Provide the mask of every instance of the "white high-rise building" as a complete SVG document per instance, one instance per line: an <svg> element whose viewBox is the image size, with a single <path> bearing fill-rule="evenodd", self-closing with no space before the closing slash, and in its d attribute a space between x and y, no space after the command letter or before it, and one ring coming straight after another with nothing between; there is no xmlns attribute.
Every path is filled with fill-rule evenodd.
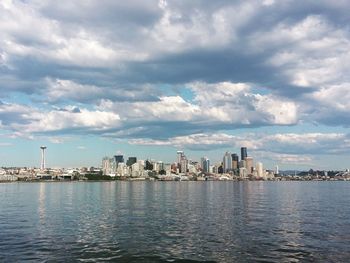
<svg viewBox="0 0 350 263"><path fill-rule="evenodd" d="M131 171L132 177L138 177L143 176L144 172L144 166L139 162L132 164L131 168L132 172Z"/></svg>
<svg viewBox="0 0 350 263"><path fill-rule="evenodd" d="M117 175L120 176L129 176L130 174L129 167L124 163L119 163L117 169Z"/></svg>
<svg viewBox="0 0 350 263"><path fill-rule="evenodd" d="M257 177L261 178L264 177L263 164L261 162L257 162L256 165Z"/></svg>
<svg viewBox="0 0 350 263"><path fill-rule="evenodd" d="M247 171L245 167L240 167L239 170L239 174L240 178L247 178L248 176Z"/></svg>
<svg viewBox="0 0 350 263"><path fill-rule="evenodd" d="M118 165L114 158L104 157L102 160L102 170L104 175L115 175L115 174L117 170L117 165Z"/></svg>

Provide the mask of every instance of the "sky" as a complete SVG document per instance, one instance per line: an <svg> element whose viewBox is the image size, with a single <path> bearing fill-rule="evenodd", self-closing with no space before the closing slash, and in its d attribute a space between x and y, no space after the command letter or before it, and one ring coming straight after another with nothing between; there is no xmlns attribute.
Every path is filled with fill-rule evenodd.
<svg viewBox="0 0 350 263"><path fill-rule="evenodd" d="M172 162L176 160L176 150L184 150L188 158L194 160L206 155L213 163L221 161L226 150L238 154L241 146L248 147L248 155L264 163L267 168L277 165L282 169L350 169L350 2L346 0L329 1L325 0L294 1L288 0L216 0L173 0L86 1L54 0L0 0L0 166L40 166L40 145L47 145L47 167L99 166L103 157L119 154Z"/></svg>

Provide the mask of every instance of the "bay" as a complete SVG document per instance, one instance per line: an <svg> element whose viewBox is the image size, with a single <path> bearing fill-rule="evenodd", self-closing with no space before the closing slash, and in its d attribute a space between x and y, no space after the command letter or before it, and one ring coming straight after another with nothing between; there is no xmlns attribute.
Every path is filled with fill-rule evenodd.
<svg viewBox="0 0 350 263"><path fill-rule="evenodd" d="M350 184L346 182L214 182L114 182L67 182L11 183L0 184L0 262L28 261L37 262L289 262L346 262L350 260L350 207Z"/></svg>

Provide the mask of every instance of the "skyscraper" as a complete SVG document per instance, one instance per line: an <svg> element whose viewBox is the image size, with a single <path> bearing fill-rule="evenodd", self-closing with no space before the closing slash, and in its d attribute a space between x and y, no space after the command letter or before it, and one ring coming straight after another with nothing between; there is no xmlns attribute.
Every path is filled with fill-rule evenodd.
<svg viewBox="0 0 350 263"><path fill-rule="evenodd" d="M129 157L126 163L127 166L131 166L137 162L137 158L135 157Z"/></svg>
<svg viewBox="0 0 350 263"><path fill-rule="evenodd" d="M111 175L116 173L117 171L117 166L118 166L116 161L115 158L104 157L102 160L102 170L104 175Z"/></svg>
<svg viewBox="0 0 350 263"><path fill-rule="evenodd" d="M241 160L245 160L245 159L247 156L247 148L245 147L241 147Z"/></svg>
<svg viewBox="0 0 350 263"><path fill-rule="evenodd" d="M257 162L256 167L257 173L257 177L262 178L264 176L263 173L263 164L261 162Z"/></svg>
<svg viewBox="0 0 350 263"><path fill-rule="evenodd" d="M187 173L188 165L188 161L186 157L184 156L186 155L183 155L180 162L180 172L183 173Z"/></svg>
<svg viewBox="0 0 350 263"><path fill-rule="evenodd" d="M225 173L227 172L232 171L232 157L230 152L226 152L223 158L223 172Z"/></svg>
<svg viewBox="0 0 350 263"><path fill-rule="evenodd" d="M117 170L118 166L120 163L124 163L124 159L123 155L116 155L112 158L114 158L114 162L115 170Z"/></svg>
<svg viewBox="0 0 350 263"><path fill-rule="evenodd" d="M182 151L177 151L177 163L179 167L181 162L182 157L184 154L184 152Z"/></svg>
<svg viewBox="0 0 350 263"><path fill-rule="evenodd" d="M120 163L124 163L124 159L123 155L115 155L114 158L117 164Z"/></svg>
<svg viewBox="0 0 350 263"><path fill-rule="evenodd" d="M210 166L210 162L208 158L206 157L202 157L201 160L201 167L203 172L205 173L209 173Z"/></svg>
<svg viewBox="0 0 350 263"><path fill-rule="evenodd" d="M245 158L246 168L248 175L251 174L252 174L254 165L253 162L253 158L251 157L246 156L248 157Z"/></svg>
<svg viewBox="0 0 350 263"><path fill-rule="evenodd" d="M239 160L239 156L237 154L233 154L231 155L232 159L232 169L236 170L238 167Z"/></svg>

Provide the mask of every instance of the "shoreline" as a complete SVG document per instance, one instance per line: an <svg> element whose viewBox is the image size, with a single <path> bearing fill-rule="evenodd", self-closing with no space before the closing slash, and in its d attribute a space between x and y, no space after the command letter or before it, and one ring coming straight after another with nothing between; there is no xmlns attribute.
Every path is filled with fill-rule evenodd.
<svg viewBox="0 0 350 263"><path fill-rule="evenodd" d="M177 182L175 183L182 182L193 182L197 183L218 182L350 182L350 179L336 179L334 180L197 180L199 181L193 180L182 180L184 181L176 180L30 180L24 181L26 180L4 181L0 181L0 184L19 183L85 183L108 182L131 182L129 183L138 182L136 183L143 182L151 183L158 182L166 183L173 182Z"/></svg>

